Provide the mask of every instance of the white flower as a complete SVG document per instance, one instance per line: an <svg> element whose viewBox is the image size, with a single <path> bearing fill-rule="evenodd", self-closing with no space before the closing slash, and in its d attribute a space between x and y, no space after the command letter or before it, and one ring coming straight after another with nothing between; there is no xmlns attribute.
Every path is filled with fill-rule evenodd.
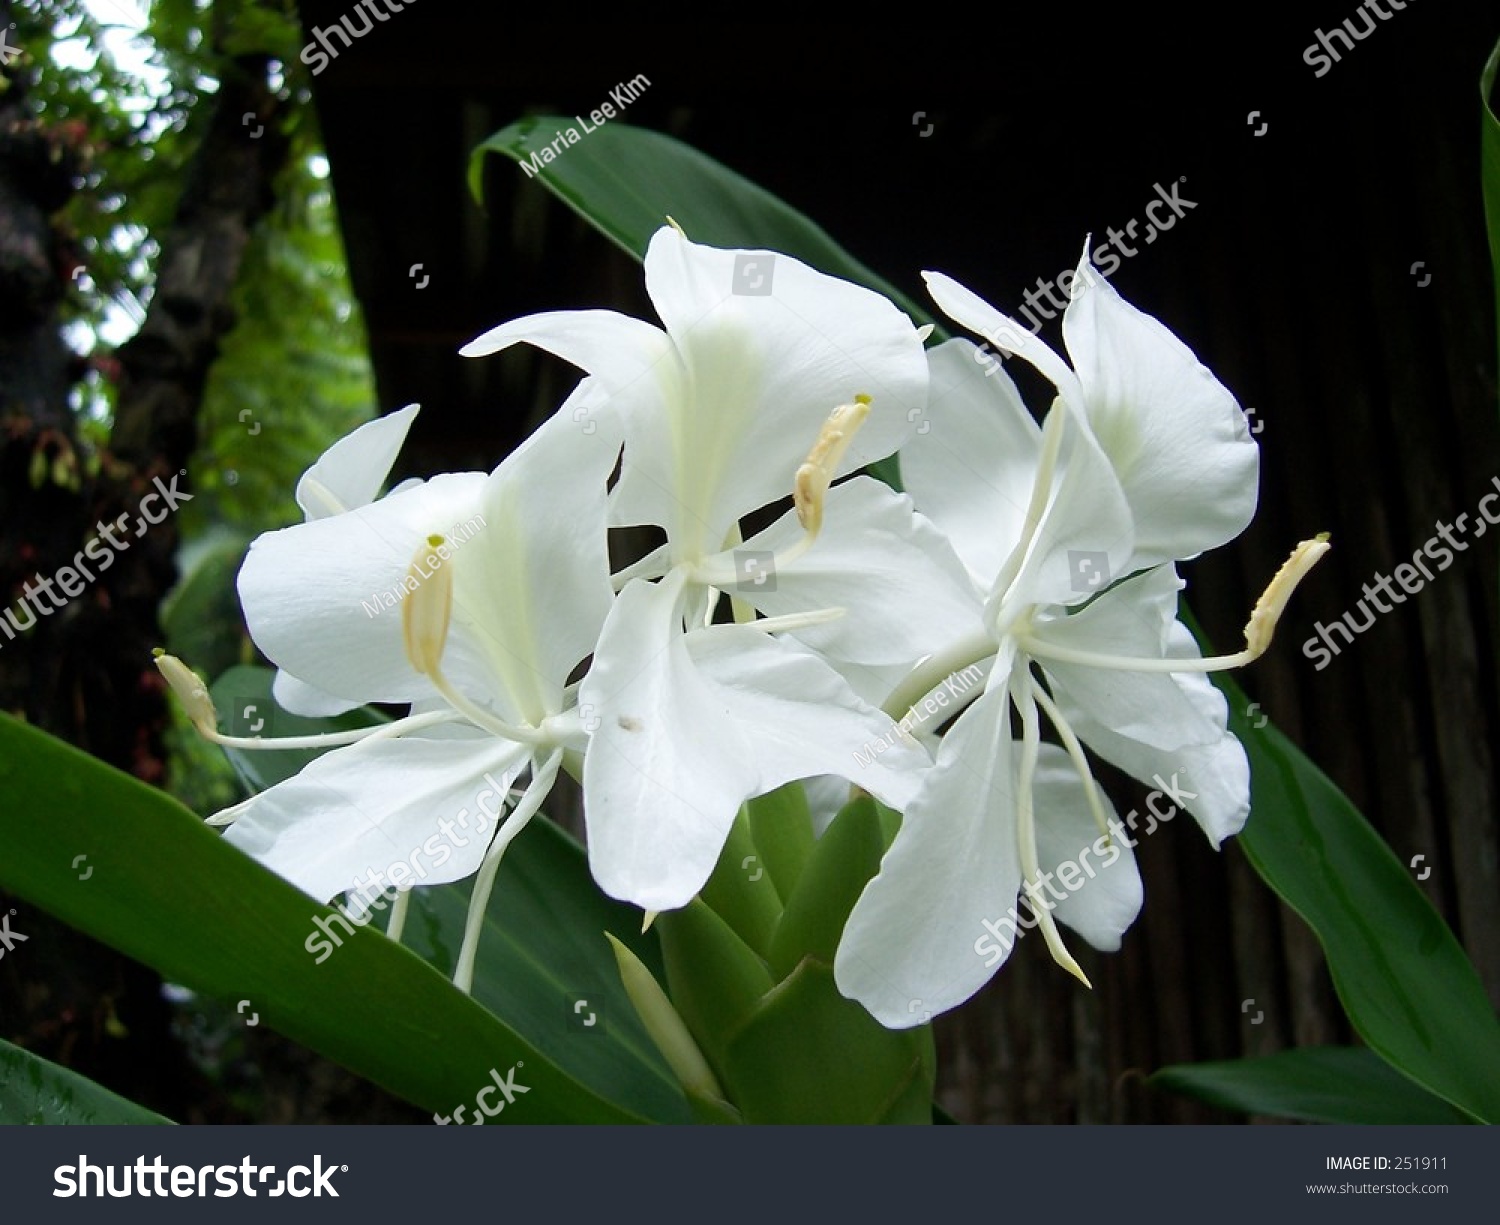
<svg viewBox="0 0 1500 1225"><path fill-rule="evenodd" d="M1084 260L1078 278L1089 287L1070 305L1063 324L1074 369L1031 338L1016 349L1057 385L1059 397L1039 430L1004 371L984 371L973 345L956 340L932 352L931 430L903 450L903 474L919 508L947 534L971 578L983 629L935 649L885 706L894 715L914 706L959 668L988 667L988 684L948 732L891 850L852 913L835 962L839 987L889 1026L902 1027L966 1000L991 976L1011 947L986 941L1022 894L1057 961L1087 983L1056 927L1065 922L1098 948L1114 948L1139 909L1140 885L1129 846L1093 781L1082 743L1139 779L1186 775L1185 802L1216 844L1240 828L1249 812L1248 768L1241 746L1226 730L1226 704L1202 673L1248 662L1264 650L1285 599L1327 544L1308 541L1274 579L1247 626L1246 651L1205 661L1175 614L1179 581L1172 565L1242 531L1255 507L1256 451L1232 397L1163 326L1124 303ZM947 278L927 274L939 306L996 342L1025 331ZM1061 864L1083 859L1087 879L1059 899L1049 880ZM1062 748L1041 745L1040 713L1055 726ZM1011 709L1021 720L1021 740L1012 737Z"/></svg>
<svg viewBox="0 0 1500 1225"><path fill-rule="evenodd" d="M404 861L417 867L418 883L439 884L479 872L455 980L468 988L481 917L502 851L541 806L566 752L583 750L588 739L567 680L593 648L612 601L606 556L605 492L619 440L576 430L568 406L588 401L587 381L564 408L491 473L446 474L257 539L240 574L239 589L250 633L265 654L301 682L347 705L374 702L407 704L411 715L371 731L289 740L213 739L247 749L339 745L291 778L212 820L230 826L225 838L323 902L373 878L378 892L389 868ZM494 826L512 783L529 767L532 782L497 834ZM331 489L326 455L299 490ZM478 808L475 825L455 826L453 818Z"/></svg>
<svg viewBox="0 0 1500 1225"><path fill-rule="evenodd" d="M881 515L894 495L864 480L828 494L833 479L893 451L912 429L912 412L925 402L927 374L920 334L908 319L880 295L819 273L784 254L701 247L667 226L654 235L644 261L647 289L665 329L602 310L548 314L503 324L464 349L477 356L524 340L579 364L607 393L625 441L621 475L610 499L613 523L659 525L667 544L615 577L620 589L579 696L597 721L583 769L591 866L604 891L654 911L684 906L707 881L742 801L795 778L838 773L898 807L908 798L927 755L907 743L870 766L858 766L855 753L890 732L891 721L861 700L813 650L770 633L828 623L844 603L827 604L826 562L856 580L879 558L880 537L857 538L862 513ZM742 543L740 520L792 492L796 508L760 537ZM733 588L740 625L711 625L721 592ZM739 292L746 260L755 263L773 292ZM754 622L752 607L773 615Z"/></svg>

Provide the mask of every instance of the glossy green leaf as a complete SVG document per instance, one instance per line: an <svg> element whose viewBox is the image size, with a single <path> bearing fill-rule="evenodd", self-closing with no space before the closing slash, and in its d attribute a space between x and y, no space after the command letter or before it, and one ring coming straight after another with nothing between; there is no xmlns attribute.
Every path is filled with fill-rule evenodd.
<svg viewBox="0 0 1500 1225"><path fill-rule="evenodd" d="M752 840L779 897L783 902L791 896L815 844L811 814L805 790L800 782L793 782L749 801L746 806Z"/></svg>
<svg viewBox="0 0 1500 1225"><path fill-rule="evenodd" d="M530 1090L498 1118L506 1122L631 1122L642 1118L574 1081L544 1054L410 951L367 929L358 929L318 963L313 919L335 914L253 862L169 797L6 715L0 720L0 887L204 995L249 1003L262 1022L426 1109L444 1114L471 1103L491 1075L521 1064L516 1080ZM83 880L72 862L85 854L90 871Z"/></svg>
<svg viewBox="0 0 1500 1225"><path fill-rule="evenodd" d="M640 910L608 900L593 882L582 845L555 824L540 819L506 852L488 908L475 971L472 996L571 1075L613 1101L626 1103L656 1121L687 1121L688 1112L680 1090L629 1007L603 932L615 932L653 969L661 964L655 936L640 934ZM211 690L224 728L248 729L264 718L263 735L309 735L384 721L385 715L367 706L334 719L312 719L286 713L271 697L272 671L257 667L238 667L218 679ZM446 974L451 974L467 913L468 882L415 890L403 941ZM296 773L320 751L227 750L246 783L258 791Z"/></svg>
<svg viewBox="0 0 1500 1225"><path fill-rule="evenodd" d="M774 985L764 962L750 949L719 915L697 898L681 909L661 915L655 925L661 941L666 973L665 982L670 999L718 1076L723 1077L725 1045Z"/></svg>
<svg viewBox="0 0 1500 1225"><path fill-rule="evenodd" d="M887 296L920 323L932 321L921 304L907 297L845 251L821 227L764 189L692 147L663 134L614 121L599 128L534 173L535 179L635 258L642 259L652 234L672 217L693 241L720 247L759 246L791 254L825 273L867 286ZM532 116L496 132L473 152L469 173L471 190L480 199L486 155L494 151L524 165L574 121L556 116Z"/></svg>
<svg viewBox="0 0 1500 1225"><path fill-rule="evenodd" d="M715 869L701 891L702 900L721 917L751 949L764 956L782 913L780 897L752 836L747 806L742 806L736 816Z"/></svg>
<svg viewBox="0 0 1500 1225"><path fill-rule="evenodd" d="M486 913L473 982L472 996L573 1078L656 1122L690 1122L691 1116L681 1090L634 1012L620 982L605 931L627 944L654 973L661 973L661 954L656 933L640 934L640 910L607 899L592 881L582 845L552 822L539 819L506 851ZM415 891L402 942L449 974L461 942L468 902L468 882Z"/></svg>
<svg viewBox="0 0 1500 1225"><path fill-rule="evenodd" d="M170 1125L172 1121L118 1095L87 1078L0 1039L0 1125Z"/></svg>
<svg viewBox="0 0 1500 1225"><path fill-rule="evenodd" d="M1149 1085L1189 1096L1226 1110L1312 1122L1335 1124L1461 1124L1471 1121L1447 1103L1420 1088L1366 1048L1323 1047L1292 1050L1254 1059L1168 1066L1149 1078Z"/></svg>
<svg viewBox="0 0 1500 1225"><path fill-rule="evenodd" d="M784 977L807 955L831 964L850 911L870 879L876 874L887 844L876 804L869 796L862 796L846 805L818 840L772 940L768 960L777 979Z"/></svg>
<svg viewBox="0 0 1500 1225"><path fill-rule="evenodd" d="M1477 1119L1500 1123L1500 1026L1477 974L1451 932L1394 853L1333 783L1274 726L1252 727L1246 717L1247 699L1233 682L1221 677L1218 681L1230 699L1230 728L1245 744L1252 770L1252 815L1238 842L1264 880L1308 923L1322 944L1338 996L1365 1044L1412 1080Z"/></svg>
<svg viewBox="0 0 1500 1225"><path fill-rule="evenodd" d="M838 1124L871 1123L923 1124L932 1122L931 1037L927 1026L901 1031L884 1030L859 1004L839 994L829 965L808 958L777 986L730 1043L726 1054L725 1089L748 1123Z"/></svg>

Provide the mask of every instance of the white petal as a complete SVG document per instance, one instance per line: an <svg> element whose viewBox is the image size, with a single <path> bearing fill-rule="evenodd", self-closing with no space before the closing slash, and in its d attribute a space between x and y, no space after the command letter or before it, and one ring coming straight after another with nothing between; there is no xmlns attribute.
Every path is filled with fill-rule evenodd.
<svg viewBox="0 0 1500 1225"><path fill-rule="evenodd" d="M1025 407L1013 382L995 358L964 340L952 340L929 351L930 386L927 412L900 454L902 481L920 511L947 536L978 586L986 591L1019 541L1039 458L1041 429Z"/></svg>
<svg viewBox="0 0 1500 1225"><path fill-rule="evenodd" d="M371 892L391 881L391 868L398 863L397 880L404 884L439 884L461 879L477 870L495 828L495 815L527 758L527 749L486 736L460 739L405 738L363 742L322 755L296 775L258 795L226 832L225 839L322 902L379 873Z"/></svg>
<svg viewBox="0 0 1500 1225"><path fill-rule="evenodd" d="M309 520L327 517L372 502L386 479L419 409L414 404L364 424L332 445L300 479L296 492L296 501Z"/></svg>
<svg viewBox="0 0 1500 1225"><path fill-rule="evenodd" d="M1244 415L1232 395L1175 335L1155 319L1125 302L1091 266L1086 251L1077 273L1086 286L1065 311L1063 331L1082 392L1081 404L1095 433L1119 476L1136 522L1136 569L1193 556L1236 537L1250 521L1258 501L1259 449L1246 430Z"/></svg>
<svg viewBox="0 0 1500 1225"><path fill-rule="evenodd" d="M312 718L332 717L357 708L361 703L327 694L321 690L304 682L282 669L278 669L272 685L272 694L277 703L284 709L292 713Z"/></svg>
<svg viewBox="0 0 1500 1225"><path fill-rule="evenodd" d="M585 811L590 861L595 879L608 894L652 911L681 908L700 890L714 868L741 802L754 793L758 774L749 745L718 694L702 679L688 652L680 620L683 582L676 572L657 584L633 581L620 593L605 623L592 664L579 690L579 711L592 733L584 764Z"/></svg>
<svg viewBox="0 0 1500 1225"><path fill-rule="evenodd" d="M1206 718L1178 681L1184 674L1140 672L1060 662L1043 657L1041 662L1058 696L1066 695L1069 707L1087 711L1092 720L1127 738L1167 751L1217 742L1224 732L1224 721ZM1185 585L1168 564L1119 584L1076 614L1055 616L1033 624L1035 637L1064 648L1134 659L1165 659L1176 621L1178 594Z"/></svg>
<svg viewBox="0 0 1500 1225"><path fill-rule="evenodd" d="M754 794L760 794L793 780L824 774L840 775L897 810L907 806L932 760L924 750L903 740L893 720L856 697L841 677L805 645L771 637L748 626L722 625L690 634L689 651L709 688L741 728L758 772Z"/></svg>
<svg viewBox="0 0 1500 1225"><path fill-rule="evenodd" d="M342 514L262 535L251 546L237 581L248 629L261 650L276 664L326 694L352 702L409 702L431 694L431 684L412 669L405 656L400 603L408 593L404 585L414 558L432 533L452 537L482 514L480 498L487 477L474 473L443 475L414 488ZM477 537L458 548L477 549Z"/></svg>
<svg viewBox="0 0 1500 1225"><path fill-rule="evenodd" d="M1078 737L1100 756L1138 780L1164 792L1156 804L1158 815L1181 806L1191 813L1216 847L1243 828L1250 811L1250 774L1248 760L1240 741L1226 730L1228 704L1223 695L1202 673L1173 674L1173 681L1194 706L1201 724L1220 728L1220 733L1212 742L1166 751L1123 735L1095 719L1087 708L1077 707L1060 692L1057 700ZM1191 634L1180 622L1169 633L1168 656L1194 659L1200 654ZM1153 828L1159 821L1147 815L1147 824Z"/></svg>
<svg viewBox="0 0 1500 1225"><path fill-rule="evenodd" d="M1017 811L1005 667L987 691L949 731L918 795L906 809L902 826L877 875L863 891L847 923L835 960L835 977L841 993L862 1003L882 1024L895 1029L913 1026L968 999L989 979L1010 950L984 926L1004 919L1016 901L1022 877L1017 840Z"/></svg>
<svg viewBox="0 0 1500 1225"><path fill-rule="evenodd" d="M454 555L454 639L472 641L485 655L489 670L500 677L516 709L533 725L562 708L562 690L575 666L593 651L613 598L609 577L605 512L606 484L619 447L607 428L584 434L568 406L586 402L587 385L523 443L485 482L480 501L485 527Z"/></svg>
<svg viewBox="0 0 1500 1225"><path fill-rule="evenodd" d="M763 251L720 250L692 243L665 227L653 237L645 261L648 290L679 356L671 371L662 363L660 412L635 411L629 419L625 463L618 492L623 522L660 521L662 490L670 490L676 499L666 526L681 556L717 552L736 519L789 493L796 470L813 447L831 411L861 395L872 397L872 409L837 470L842 475L893 452L913 429L911 414L926 403L927 369L920 338L910 320L881 295L818 272L787 255ZM770 292L735 292L748 286L735 270L747 260L758 261Z"/></svg>
<svg viewBox="0 0 1500 1225"><path fill-rule="evenodd" d="M1096 949L1114 952L1141 909L1143 890L1133 854L1123 838L1107 836L1100 831L1088 803L1082 780L1065 752L1054 745L1042 745L1035 782L1036 822L1039 864L1054 879L1040 890L1037 905L1051 905L1055 919L1076 931ZM1101 791L1100 796L1106 819L1116 816L1114 808Z"/></svg>
<svg viewBox="0 0 1500 1225"><path fill-rule="evenodd" d="M1057 470L1049 498L1019 574L1003 593L997 589L990 600L993 606L1003 594L1006 608L1022 608L1035 604L1075 605L1089 599L1128 572L1134 545L1133 523L1124 492L1086 423L1066 405L1058 402L1051 411L1061 419L1063 431Z"/></svg>
<svg viewBox="0 0 1500 1225"><path fill-rule="evenodd" d="M787 615L823 608L844 608L840 618L793 632L793 636L834 659L877 666L909 663L981 628L979 594L945 538L927 520L913 513L912 500L871 477L857 476L829 491L822 531L810 551L786 566L756 572L767 580L759 585L749 578L736 586L736 594L768 616ZM803 536L803 529L792 511L735 551L784 551Z"/></svg>
<svg viewBox="0 0 1500 1225"><path fill-rule="evenodd" d="M922 273L930 293L941 310L960 325L982 336L1001 353L1012 353L1031 364L1054 384L1065 399L1077 396L1077 380L1066 362L1029 329L999 311L961 284L944 274L929 271Z"/></svg>
<svg viewBox="0 0 1500 1225"><path fill-rule="evenodd" d="M653 325L615 312L600 310L580 310L535 314L497 326L464 346L459 353L469 357L485 356L519 343L528 343L554 354L596 377L610 395L649 390L652 368L670 354L670 344L665 334Z"/></svg>

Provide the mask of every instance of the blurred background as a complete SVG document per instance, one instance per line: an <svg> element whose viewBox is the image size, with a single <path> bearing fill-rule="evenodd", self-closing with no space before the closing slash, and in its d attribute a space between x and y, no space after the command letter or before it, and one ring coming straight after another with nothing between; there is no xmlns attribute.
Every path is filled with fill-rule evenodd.
<svg viewBox="0 0 1500 1225"><path fill-rule="evenodd" d="M1318 39L1357 10L1319 2L1284 20L1212 26L1199 8L1137 15L1086 8L1024 29L1006 16L940 18L903 29L744 24L730 34L684 25L515 24L502 7L393 3L352 46L318 36L353 8L345 1L40 0L0 5L13 57L0 105L0 588L9 605L25 580L71 558L88 526L136 505L153 480L184 470L193 502L133 547L93 590L0 651L0 703L207 813L238 797L234 775L174 720L148 656L162 642L210 675L252 659L232 579L249 538L297 519L291 487L318 451L358 422L416 400L424 407L394 476L491 467L567 395L577 372L527 348L468 362L456 350L496 322L532 311L602 306L650 317L637 264L503 158L485 164L481 206L465 184L472 148L526 113L586 115L624 82L647 78L620 121L674 134L801 209L865 264L919 299L922 268L946 271L1004 310L1075 264L1086 235L1122 230L1174 184L1183 215L1110 276L1120 293L1179 334L1252 413L1263 455L1261 512L1243 539L1186 569L1189 601L1213 641L1232 650L1254 599L1296 540L1330 530L1336 549L1297 595L1271 652L1240 678L1266 714L1326 770L1420 878L1500 1004L1495 536L1484 538L1317 672L1299 645L1489 491L1500 470L1493 282L1479 189L1480 74L1500 22L1482 2L1394 8L1334 63ZM1081 958L1097 990L1085 993L1026 940L981 996L938 1022L941 1104L965 1122L1200 1122L1234 1118L1144 1086L1160 1066L1352 1040L1314 937L1264 886L1233 843L1216 853L1191 825L1177 824L1139 851L1148 903L1119 954ZM0 960L0 1035L183 1122L420 1122L421 1113L208 1001L166 990L152 972L63 927L35 920L31 957ZM1107 784L1121 812L1141 803L1142 789L1117 774Z"/></svg>

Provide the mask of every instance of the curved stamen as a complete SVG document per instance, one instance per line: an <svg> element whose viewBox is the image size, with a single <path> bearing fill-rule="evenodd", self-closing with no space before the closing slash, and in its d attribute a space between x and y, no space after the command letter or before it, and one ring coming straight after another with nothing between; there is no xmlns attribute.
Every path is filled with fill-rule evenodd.
<svg viewBox="0 0 1500 1225"><path fill-rule="evenodd" d="M1326 533L1311 540L1301 542L1278 571L1255 605L1245 630L1247 647L1232 655L1201 658L1135 658L1085 651L1050 642L1029 632L1016 635L1018 642L1029 655L1065 663L1125 671L1164 673L1204 673L1234 669L1254 661L1269 647L1279 618L1297 585L1330 547Z"/></svg>
<svg viewBox="0 0 1500 1225"><path fill-rule="evenodd" d="M561 749L554 749L540 767L535 769L534 777L510 817L498 831L476 875L466 919L465 929L453 979L455 985L467 994L471 991L475 960L485 911L504 852L537 812L553 786L563 754Z"/></svg>
<svg viewBox="0 0 1500 1225"><path fill-rule="evenodd" d="M1113 835L1104 812L1097 783L1093 776L1081 743L1060 709L1042 687L1033 684L1031 692L1033 697L1047 714L1058 733L1083 785L1089 805L1097 827L1112 845Z"/></svg>
<svg viewBox="0 0 1500 1225"><path fill-rule="evenodd" d="M392 904L391 913L386 932L387 938L399 944L410 905L411 887L397 889L397 895Z"/></svg>
<svg viewBox="0 0 1500 1225"><path fill-rule="evenodd" d="M1057 963L1091 989L1091 983L1066 948L1051 913L1051 907L1041 899L1041 872L1036 836L1034 802L1034 782L1040 747L1039 720L1029 670L1023 667L1015 674L1012 685L1012 697L1021 715L1023 736L1021 757L1018 769L1018 845L1023 875L1022 890L1027 896L1049 949Z"/></svg>
<svg viewBox="0 0 1500 1225"><path fill-rule="evenodd" d="M329 748L371 740L400 736L452 719L452 714L444 711L412 715L371 727L293 737L244 737L224 735L217 730L217 714L205 683L179 659L158 648L154 653L156 666L184 706L196 730L206 739L223 747L245 750L287 750Z"/></svg>

